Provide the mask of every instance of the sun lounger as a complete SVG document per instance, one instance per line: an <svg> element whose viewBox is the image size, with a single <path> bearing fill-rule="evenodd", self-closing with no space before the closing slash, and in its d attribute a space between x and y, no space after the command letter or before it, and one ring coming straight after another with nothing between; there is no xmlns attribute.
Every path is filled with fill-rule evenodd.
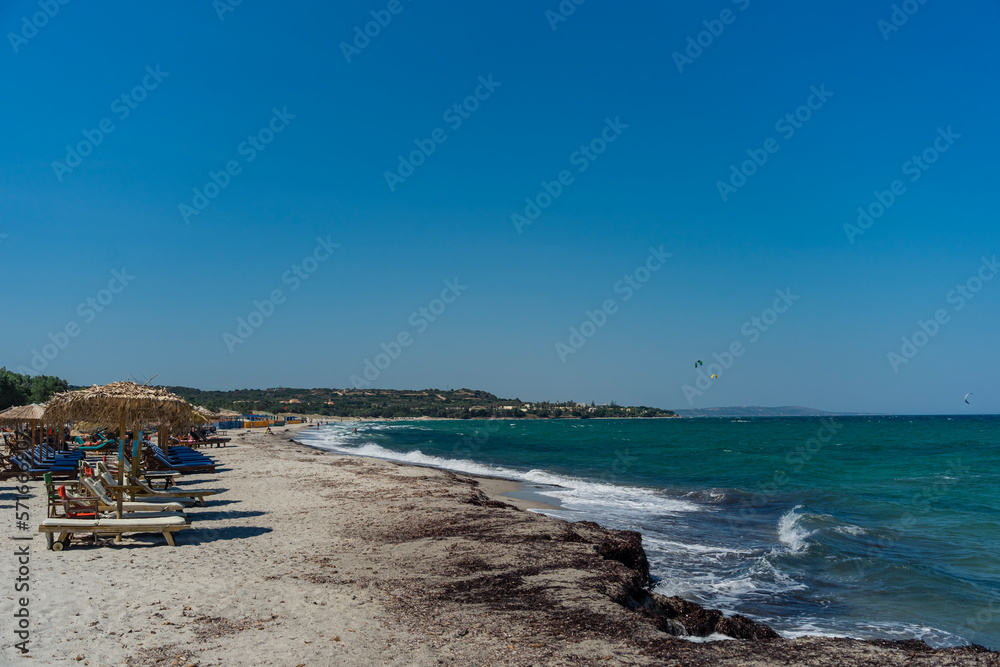
<svg viewBox="0 0 1000 667"><path fill-rule="evenodd" d="M157 454L154 450L154 460L158 462L163 467L178 471L183 474L201 473L205 472L210 473L215 473L215 463L209 459L205 461L181 460L168 460L161 452Z"/></svg>
<svg viewBox="0 0 1000 667"><path fill-rule="evenodd" d="M96 452L105 449L111 450L112 449L117 449L117 441L114 439L108 439L92 445L79 445L77 448L78 451L89 452Z"/></svg>
<svg viewBox="0 0 1000 667"><path fill-rule="evenodd" d="M51 473L54 479L75 479L77 475L76 465L68 466L34 467L30 461L26 460L19 456L13 456L6 459L10 467L2 473L0 473L0 477L5 478L14 477L22 475L26 475L33 479L41 478L46 472Z"/></svg>
<svg viewBox="0 0 1000 667"><path fill-rule="evenodd" d="M183 505L177 502L129 501L122 501L122 513L147 512L183 512ZM98 508L102 511L117 511L117 500L110 497L104 487L96 479L83 479L83 486L89 494L98 500Z"/></svg>
<svg viewBox="0 0 1000 667"><path fill-rule="evenodd" d="M168 492L158 491L150 487L134 477L130 477L131 483L145 493L141 496L137 495L135 499L165 499L172 499L178 502L185 502L185 501L195 499L203 506L206 506L205 496L215 495L218 491L212 490L184 489L184 491Z"/></svg>
<svg viewBox="0 0 1000 667"><path fill-rule="evenodd" d="M43 520L38 531L46 534L48 548L59 551L69 544L71 537L74 533L88 533L93 535L96 543L97 535L115 535L117 540L125 533L161 533L170 546L176 546L172 533L190 526L181 516L147 516L137 518L127 517L120 519L82 519L50 518Z"/></svg>
<svg viewBox="0 0 1000 667"><path fill-rule="evenodd" d="M157 488L159 484L163 484L162 489L166 489L174 484L174 478L182 474L181 472L173 469L153 470L143 468L141 473L142 477L150 487ZM131 476L132 471L128 461L126 460L123 465L125 474ZM112 473L112 476L116 476L117 469L112 470L104 466L105 470Z"/></svg>
<svg viewBox="0 0 1000 667"><path fill-rule="evenodd" d="M194 438L196 443L199 445L220 446L231 441L232 438L216 436L207 436L199 430L193 430L191 434Z"/></svg>
<svg viewBox="0 0 1000 667"><path fill-rule="evenodd" d="M138 494L134 497L134 502L157 503L179 503L183 505L193 505L199 502L204 506L205 504L203 498L197 498L196 494L178 493L162 494L154 491L142 483L134 484L134 478L129 477L129 481L132 482L128 487L128 491L134 491ZM116 481L109 472L103 472L100 476L100 481L104 487L116 487ZM139 491L147 491L143 495L138 495Z"/></svg>

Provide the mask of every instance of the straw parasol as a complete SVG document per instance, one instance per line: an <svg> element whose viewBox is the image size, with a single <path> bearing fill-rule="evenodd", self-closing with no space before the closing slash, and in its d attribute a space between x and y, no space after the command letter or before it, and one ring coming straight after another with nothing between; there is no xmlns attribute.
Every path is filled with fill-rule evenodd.
<svg viewBox="0 0 1000 667"><path fill-rule="evenodd" d="M86 421L102 425L119 427L119 448L118 485L124 486L124 437L126 424L134 424L138 437L138 425L147 422L156 422L174 429L186 427L192 422L193 407L180 397L161 388L142 385L126 381L121 381L102 386L95 385L87 389L56 394L49 400L44 418L49 422ZM139 463L134 449L132 459L133 473L139 475ZM122 500L123 493L118 492L118 517L121 518Z"/></svg>
<svg viewBox="0 0 1000 667"><path fill-rule="evenodd" d="M0 412L0 422L15 423L19 423L29 421L39 421L43 419L46 408L46 404L33 404L29 405L12 407Z"/></svg>
<svg viewBox="0 0 1000 667"><path fill-rule="evenodd" d="M0 413L0 424L9 425L16 430L19 425L26 424L30 426L30 445L26 445L33 465L35 461L34 450L34 444L41 439L42 422L46 408L45 404L32 404L23 406L13 406ZM15 433L15 447L21 446L29 436L18 437Z"/></svg>
<svg viewBox="0 0 1000 667"><path fill-rule="evenodd" d="M195 406L193 410L208 421L213 421L219 418L220 415L202 406Z"/></svg>

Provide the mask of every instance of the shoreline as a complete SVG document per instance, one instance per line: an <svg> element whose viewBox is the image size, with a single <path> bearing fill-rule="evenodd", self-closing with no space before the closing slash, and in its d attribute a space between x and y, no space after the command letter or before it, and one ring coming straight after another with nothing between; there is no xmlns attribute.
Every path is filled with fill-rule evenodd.
<svg viewBox="0 0 1000 667"><path fill-rule="evenodd" d="M523 510L566 510L557 499L541 499L541 494L531 490L526 482L506 477L474 474L442 468L426 464L396 461L392 459L335 452L290 438L288 441L300 446L326 454L384 461L399 465L403 465L432 470L442 470L459 476L476 480L484 492L493 499L507 502Z"/></svg>
<svg viewBox="0 0 1000 667"><path fill-rule="evenodd" d="M609 530L588 522L572 523L515 507L500 498L512 488L500 482L488 490L480 479L429 467L326 452L293 441L300 428L289 426L268 435L248 430L235 431L229 447L202 450L217 460L219 474L184 476L178 487L219 488L206 507L189 508L193 528L177 533L177 547L166 547L158 534L127 537L122 544L75 542L63 552L46 551L43 537L35 534L31 546L31 653L23 664L125 665L129 667L235 665L617 665L702 664L744 666L772 664L845 665L998 665L999 655L974 648L933 650L920 643L821 638L761 639L699 643L676 638L681 623L693 634L768 635L765 627L648 592L648 566L638 533ZM31 516L45 516L44 486L32 482ZM4 660L19 665L12 632L6 632L0 642ZM12 619L11 593L0 597L0 614ZM10 508L12 495L5 487L0 503ZM14 577L11 558L4 560L5 576Z"/></svg>

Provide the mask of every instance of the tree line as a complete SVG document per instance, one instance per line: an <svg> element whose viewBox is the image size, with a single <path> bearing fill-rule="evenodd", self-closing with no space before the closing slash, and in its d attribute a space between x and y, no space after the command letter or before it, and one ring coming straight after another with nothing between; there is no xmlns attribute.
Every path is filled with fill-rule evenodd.
<svg viewBox="0 0 1000 667"><path fill-rule="evenodd" d="M8 370L4 367L0 367L0 410L4 410L10 407L36 403L45 403L53 394L69 390L69 384L64 380L54 376L40 375L32 376L15 373Z"/></svg>

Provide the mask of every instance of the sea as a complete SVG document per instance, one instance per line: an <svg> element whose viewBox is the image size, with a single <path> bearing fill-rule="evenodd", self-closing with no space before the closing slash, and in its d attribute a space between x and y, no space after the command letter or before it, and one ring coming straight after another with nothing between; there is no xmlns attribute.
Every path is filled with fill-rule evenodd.
<svg viewBox="0 0 1000 667"><path fill-rule="evenodd" d="M610 528L641 531L657 593L676 596L767 623L785 637L814 635L923 640L935 648L973 643L1000 650L1000 416L868 416L854 417L409 421L332 423L296 436L305 444L338 453L386 459L520 481L525 493L554 507L540 512L570 521L590 520Z"/></svg>

